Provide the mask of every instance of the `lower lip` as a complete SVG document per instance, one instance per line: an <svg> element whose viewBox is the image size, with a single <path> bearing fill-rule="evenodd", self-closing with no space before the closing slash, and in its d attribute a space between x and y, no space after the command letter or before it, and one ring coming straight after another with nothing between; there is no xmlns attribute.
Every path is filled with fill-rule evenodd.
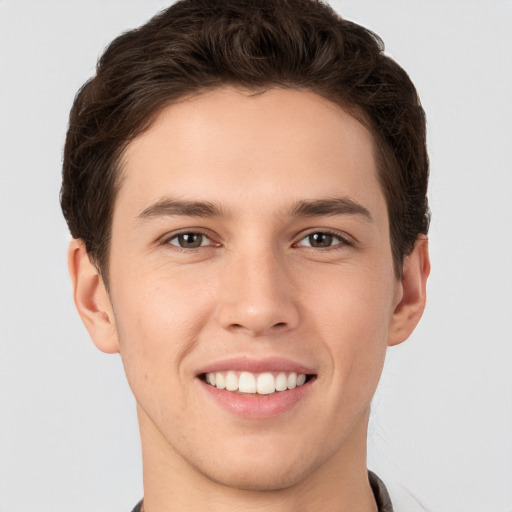
<svg viewBox="0 0 512 512"><path fill-rule="evenodd" d="M277 392L267 395L247 394L237 393L219 389L201 380L198 380L204 389L212 399L223 408L231 413L244 418L271 418L282 414L294 408L307 394L310 391L314 378L304 384L291 390Z"/></svg>

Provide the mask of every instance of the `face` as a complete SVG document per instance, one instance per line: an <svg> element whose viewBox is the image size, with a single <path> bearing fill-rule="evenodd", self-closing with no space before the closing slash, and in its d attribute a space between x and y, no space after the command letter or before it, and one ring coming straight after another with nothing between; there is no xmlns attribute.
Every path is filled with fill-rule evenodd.
<svg viewBox="0 0 512 512"><path fill-rule="evenodd" d="M260 94L228 88L211 91L165 108L151 127L128 146L122 162L122 181L114 212L110 259L111 345L119 347L127 377L137 401L144 450L166 460L170 465L227 485L244 488L271 489L286 487L321 473L364 450L369 403L378 382L397 309L403 294L402 283L394 275L385 198L378 184L372 137L366 128L338 106L310 92L274 89Z"/></svg>

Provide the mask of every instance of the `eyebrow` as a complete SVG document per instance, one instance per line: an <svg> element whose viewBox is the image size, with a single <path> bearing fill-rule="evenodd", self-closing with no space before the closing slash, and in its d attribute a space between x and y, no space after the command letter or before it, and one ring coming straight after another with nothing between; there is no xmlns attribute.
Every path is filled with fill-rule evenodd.
<svg viewBox="0 0 512 512"><path fill-rule="evenodd" d="M361 215L371 222L373 220L369 210L357 202L346 197L334 198L314 200L309 201L307 200L300 201L294 205L291 211L292 216L306 217L313 216L324 216L349 215Z"/></svg>
<svg viewBox="0 0 512 512"><path fill-rule="evenodd" d="M218 217L228 217L229 213L222 205L218 205L207 201L198 201L178 200L170 198L164 198L149 206L137 215L137 220L141 221L152 218L167 216L185 216L205 218ZM336 198L310 200L303 200L299 201L292 206L289 211L289 216L296 217L332 216L341 215L361 215L371 222L373 220L369 210L355 201L346 197Z"/></svg>
<svg viewBox="0 0 512 512"><path fill-rule="evenodd" d="M177 200L169 198L165 198L156 202L145 209L141 213L137 215L137 220L143 220L156 217L169 216L175 216L210 217L223 217L227 216L226 210L221 206L205 201L199 201Z"/></svg>

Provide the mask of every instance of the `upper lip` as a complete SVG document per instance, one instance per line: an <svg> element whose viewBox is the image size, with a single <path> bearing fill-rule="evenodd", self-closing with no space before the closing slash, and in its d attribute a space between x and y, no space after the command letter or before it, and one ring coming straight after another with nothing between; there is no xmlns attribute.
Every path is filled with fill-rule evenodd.
<svg viewBox="0 0 512 512"><path fill-rule="evenodd" d="M300 374L315 374L312 368L287 358L281 357L274 357L258 358L247 356L237 356L212 362L199 369L196 375L233 370L234 371L245 371L253 373L272 372L276 372L280 371L287 372L294 372Z"/></svg>

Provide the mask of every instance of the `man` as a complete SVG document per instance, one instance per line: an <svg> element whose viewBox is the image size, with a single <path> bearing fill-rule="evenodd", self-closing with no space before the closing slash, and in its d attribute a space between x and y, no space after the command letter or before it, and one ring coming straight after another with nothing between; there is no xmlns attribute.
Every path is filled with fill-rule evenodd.
<svg viewBox="0 0 512 512"><path fill-rule="evenodd" d="M73 105L65 148L61 204L73 237L68 254L76 306L96 346L107 353L120 353L137 405L143 455L144 499L135 509L147 512L213 510L336 511L389 511L393 509L383 483L366 469L366 439L370 402L380 377L387 347L406 340L423 314L429 263L426 234L429 220L426 193L428 174L424 115L415 90L406 73L383 53L379 38L364 28L339 18L326 4L310 0L221 1L185 0L162 12L142 27L118 37L99 60L96 76L82 87Z"/></svg>

